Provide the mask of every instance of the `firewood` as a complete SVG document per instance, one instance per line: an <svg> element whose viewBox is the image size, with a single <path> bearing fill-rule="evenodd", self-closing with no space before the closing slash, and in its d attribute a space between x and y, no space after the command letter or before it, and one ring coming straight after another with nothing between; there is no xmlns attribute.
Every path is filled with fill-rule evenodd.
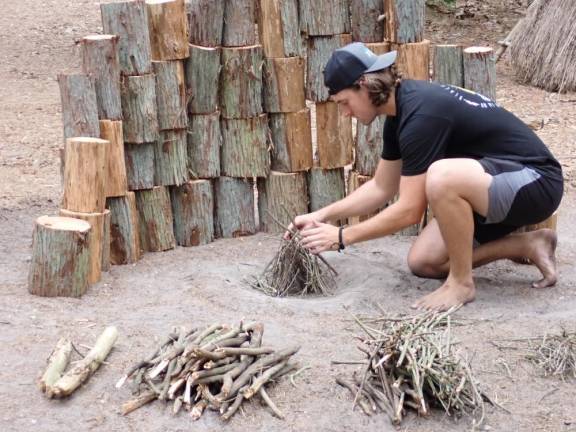
<svg viewBox="0 0 576 432"><path fill-rule="evenodd" d="M334 102L316 103L317 152L318 156L319 166L323 168L328 169L343 167L353 162L353 148L352 125L351 118L343 115L339 112L338 105Z"/></svg>
<svg viewBox="0 0 576 432"><path fill-rule="evenodd" d="M116 265L133 263L138 261L141 257L139 234L139 222L135 196L134 192L127 192L126 196L107 199L107 204L110 210L111 218L111 226L110 259L112 263Z"/></svg>
<svg viewBox="0 0 576 432"><path fill-rule="evenodd" d="M136 144L125 143L125 161L128 189L132 191L146 189L151 189L154 185L154 177L155 173L154 164L154 148L157 143L153 142L152 143Z"/></svg>
<svg viewBox="0 0 576 432"><path fill-rule="evenodd" d="M155 75L156 85L155 92L156 96L158 119L158 125L160 130L170 130L186 128L188 123L187 114L187 100L184 67L183 61L153 61L153 67Z"/></svg>
<svg viewBox="0 0 576 432"><path fill-rule="evenodd" d="M72 345L71 341L65 338L60 338L58 341L54 350L50 355L47 361L48 365L43 375L38 381L38 387L43 393L48 388L54 385L61 377L69 363L72 350Z"/></svg>
<svg viewBox="0 0 576 432"><path fill-rule="evenodd" d="M152 189L146 190L141 190L136 192L136 203L138 211L140 243L143 250L149 252L159 252L175 248L175 241L173 227L173 218L169 194L167 188L163 186L157 186Z"/></svg>
<svg viewBox="0 0 576 432"><path fill-rule="evenodd" d="M300 57L292 57L290 58L276 58L264 60L263 77L263 90L264 110L269 113L284 113L297 112L306 109L304 89L305 60Z"/></svg>
<svg viewBox="0 0 576 432"><path fill-rule="evenodd" d="M365 43L366 46L377 55L381 55L386 53L390 51L390 42L388 41L384 41L382 42Z"/></svg>
<svg viewBox="0 0 576 432"><path fill-rule="evenodd" d="M236 47L254 45L258 43L256 33L256 27L255 23L256 17L256 0L235 0L231 1L227 0L224 6L224 24L222 40L222 46L229 47Z"/></svg>
<svg viewBox="0 0 576 432"><path fill-rule="evenodd" d="M373 122L369 125L364 125L358 122L355 143L355 151L354 170L362 175L373 176L381 158L383 143L385 116L380 116L375 118Z"/></svg>
<svg viewBox="0 0 576 432"><path fill-rule="evenodd" d="M175 237L178 245L183 246L196 246L210 243L214 237L214 199L212 183L208 180L194 180L186 183L182 186L171 188L171 199L174 221L174 225Z"/></svg>
<svg viewBox="0 0 576 432"><path fill-rule="evenodd" d="M101 268L102 272L107 272L110 270L111 262L110 256L111 250L111 213L109 209L106 209L104 213L103 239L102 242L102 257Z"/></svg>
<svg viewBox="0 0 576 432"><path fill-rule="evenodd" d="M351 32L353 40L367 43L380 42L384 41L384 23L379 18L384 12L384 0L350 0L351 22Z"/></svg>
<svg viewBox="0 0 576 432"><path fill-rule="evenodd" d="M125 153L123 137L122 121L106 120L100 120L100 138L109 141L107 156L106 173L106 189L105 193L106 197L123 196L128 189L127 177L126 170Z"/></svg>
<svg viewBox="0 0 576 432"><path fill-rule="evenodd" d="M152 60L157 61L180 60L187 58L189 56L188 45L188 25L184 0L146 0L149 33L150 39Z"/></svg>
<svg viewBox="0 0 576 432"><path fill-rule="evenodd" d="M309 201L310 211L316 211L328 205L345 197L346 194L345 189L344 168L338 168L326 170L318 167L315 167L309 171L307 178L308 182Z"/></svg>
<svg viewBox="0 0 576 432"><path fill-rule="evenodd" d="M220 176L220 153L222 145L222 136L220 126L220 112L218 111L211 114L205 115L192 115L189 119L189 128L187 134L187 140L188 166L190 174L193 178L215 178Z"/></svg>
<svg viewBox="0 0 576 432"><path fill-rule="evenodd" d="M215 182L215 236L219 238L237 237L254 234L256 231L256 227L254 211L254 192L252 182L241 178L223 177L219 177Z"/></svg>
<svg viewBox="0 0 576 432"><path fill-rule="evenodd" d="M398 50L398 56L396 62L399 71L404 79L408 79L423 80L428 81L430 78L430 53L429 55L430 43L427 39L420 42L399 44L395 43L391 43L391 50Z"/></svg>
<svg viewBox="0 0 576 432"><path fill-rule="evenodd" d="M154 146L154 160L155 184L163 186L181 185L186 182L189 178L187 163L188 162L187 151L187 132L185 128L180 130L171 130L161 131L159 140Z"/></svg>
<svg viewBox="0 0 576 432"><path fill-rule="evenodd" d="M465 88L478 93L494 101L496 100L496 70L493 49L489 47L471 47L464 49L463 54L464 86Z"/></svg>
<svg viewBox="0 0 576 432"><path fill-rule="evenodd" d="M258 24L260 35L260 40L263 48L264 54L267 58L283 58L303 55L303 47L302 38L299 31L298 0L260 0L259 15L259 20Z"/></svg>
<svg viewBox="0 0 576 432"><path fill-rule="evenodd" d="M350 32L349 0L299 0L300 30L309 36L322 36L335 35Z"/></svg>
<svg viewBox="0 0 576 432"><path fill-rule="evenodd" d="M188 103L188 112L191 114L211 114L218 110L218 106L219 102L218 98L221 64L221 50L219 47L213 48L190 45L191 56L185 61L185 69Z"/></svg>
<svg viewBox="0 0 576 432"><path fill-rule="evenodd" d="M229 0L191 0L187 2L187 10L189 26L189 42L195 45L207 47L217 47L222 45L222 39L224 20L224 15L225 3ZM192 52L191 57L194 57Z"/></svg>
<svg viewBox="0 0 576 432"><path fill-rule="evenodd" d="M424 29L425 25L425 10L426 6L424 0L384 0L385 28L385 36L387 40L397 43L410 43L419 42L423 40Z"/></svg>
<svg viewBox="0 0 576 432"><path fill-rule="evenodd" d="M307 108L294 113L270 114L270 128L273 145L271 155L271 166L273 170L283 172L295 172L308 170L312 167L313 161L313 149L312 144L310 110Z"/></svg>
<svg viewBox="0 0 576 432"><path fill-rule="evenodd" d="M84 74L59 74L58 81L61 97L62 115L64 130L64 138L79 137L93 137L98 138L100 134L98 116L98 106L94 78Z"/></svg>
<svg viewBox="0 0 576 432"><path fill-rule="evenodd" d="M123 127L124 141L127 143L137 144L154 142L158 136L158 126L157 105L155 75L153 74L138 76L126 76L122 78L121 91L123 118Z"/></svg>
<svg viewBox="0 0 576 432"><path fill-rule="evenodd" d="M462 46L458 45L436 45L434 48L434 58L433 73L434 81L441 84L454 85L460 87L464 87L463 54Z"/></svg>

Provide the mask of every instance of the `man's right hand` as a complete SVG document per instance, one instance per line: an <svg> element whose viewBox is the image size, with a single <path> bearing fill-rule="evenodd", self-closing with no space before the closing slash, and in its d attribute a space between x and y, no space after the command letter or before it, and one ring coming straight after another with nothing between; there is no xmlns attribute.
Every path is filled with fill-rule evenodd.
<svg viewBox="0 0 576 432"><path fill-rule="evenodd" d="M299 231L312 226L314 222L324 222L319 212L312 212L310 213L296 216L293 223L288 226L288 230L285 232L283 238L288 241L291 237L291 233L295 228Z"/></svg>

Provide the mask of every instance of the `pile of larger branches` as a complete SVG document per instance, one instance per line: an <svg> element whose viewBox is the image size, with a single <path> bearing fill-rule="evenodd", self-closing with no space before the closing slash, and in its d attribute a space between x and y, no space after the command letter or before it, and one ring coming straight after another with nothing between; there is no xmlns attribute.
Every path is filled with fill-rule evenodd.
<svg viewBox="0 0 576 432"><path fill-rule="evenodd" d="M263 328L261 323L236 326L214 325L204 329L188 331L182 328L178 333L171 334L147 359L135 364L118 383L117 388L121 387L127 379L131 378L137 398L124 404L122 410L124 415L154 400L172 401L174 415L183 409L189 411L193 420L199 419L206 408L219 411L223 419L228 420L239 408L243 402L258 394L277 416L284 418L267 393L264 387L287 373L295 369L295 365L289 362L291 356L297 352L299 347L288 348L278 351L262 346Z"/></svg>
<svg viewBox="0 0 576 432"><path fill-rule="evenodd" d="M569 333L565 331L558 335L546 335L537 343L531 346L533 350L527 357L538 366L542 368L546 376L556 376L564 379L572 377L576 379L576 333Z"/></svg>
<svg viewBox="0 0 576 432"><path fill-rule="evenodd" d="M359 337L362 343L358 348L367 356L366 364L361 372L355 374L352 381L337 377L337 382L351 391L354 396L354 405L358 404L365 413L369 415L380 411L386 413L394 424L400 424L407 410L411 409L423 416L429 414L431 407L441 407L450 415L468 414L474 417L479 413L478 424L482 422L484 412L483 395L479 390L469 367L455 352L451 334L450 311L442 313L431 312L412 318L389 318L355 319L366 335Z"/></svg>

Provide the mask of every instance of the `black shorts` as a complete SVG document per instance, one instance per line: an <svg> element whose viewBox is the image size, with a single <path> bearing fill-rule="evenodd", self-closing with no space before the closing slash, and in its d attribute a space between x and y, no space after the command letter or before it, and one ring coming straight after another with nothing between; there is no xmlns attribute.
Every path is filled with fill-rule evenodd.
<svg viewBox="0 0 576 432"><path fill-rule="evenodd" d="M477 244L486 243L505 236L522 226L539 223L551 216L560 204L563 192L563 179L561 169L556 167L544 171L541 167L535 167L508 160L489 158L479 160L485 171L493 176L489 191L489 206L486 218L474 212L474 239Z"/></svg>

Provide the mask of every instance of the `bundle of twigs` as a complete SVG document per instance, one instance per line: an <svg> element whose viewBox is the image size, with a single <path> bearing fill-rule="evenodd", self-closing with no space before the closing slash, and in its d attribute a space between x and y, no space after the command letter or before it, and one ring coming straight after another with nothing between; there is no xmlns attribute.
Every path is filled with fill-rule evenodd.
<svg viewBox="0 0 576 432"><path fill-rule="evenodd" d="M359 337L361 344L358 348L364 353L367 359L361 373L355 373L352 381L342 378L337 378L337 382L351 391L354 396L354 406L359 405L364 412L369 415L380 411L386 413L394 424L400 424L407 410L411 409L423 416L428 415L431 407L442 407L448 415L468 414L476 418L475 423L479 424L483 421L484 413L483 395L478 388L469 366L455 352L451 332L451 314L455 308L443 313L431 312L411 318L393 318L383 317L367 319L354 318L366 335Z"/></svg>
<svg viewBox="0 0 576 432"><path fill-rule="evenodd" d="M271 348L262 346L263 324L253 323L248 325L230 326L216 324L201 330L196 329L192 330L181 329L169 335L148 358L135 364L119 381L115 387L119 388L131 377L137 398L125 403L122 408L123 414L127 414L140 407L156 399L173 402L173 413L177 414L182 409L189 411L193 420L199 419L206 408L219 411L223 419L228 420L239 408L243 402L258 394L279 418L283 418L283 414L275 405L266 392L265 386L295 369L296 365L290 362L291 356L298 351L299 346L276 351Z"/></svg>
<svg viewBox="0 0 576 432"><path fill-rule="evenodd" d="M537 365L543 369L545 376L556 376L563 379L570 378L576 378L576 333L570 333L564 330L560 335L546 335L542 338L536 344L532 344L532 351L527 357Z"/></svg>

